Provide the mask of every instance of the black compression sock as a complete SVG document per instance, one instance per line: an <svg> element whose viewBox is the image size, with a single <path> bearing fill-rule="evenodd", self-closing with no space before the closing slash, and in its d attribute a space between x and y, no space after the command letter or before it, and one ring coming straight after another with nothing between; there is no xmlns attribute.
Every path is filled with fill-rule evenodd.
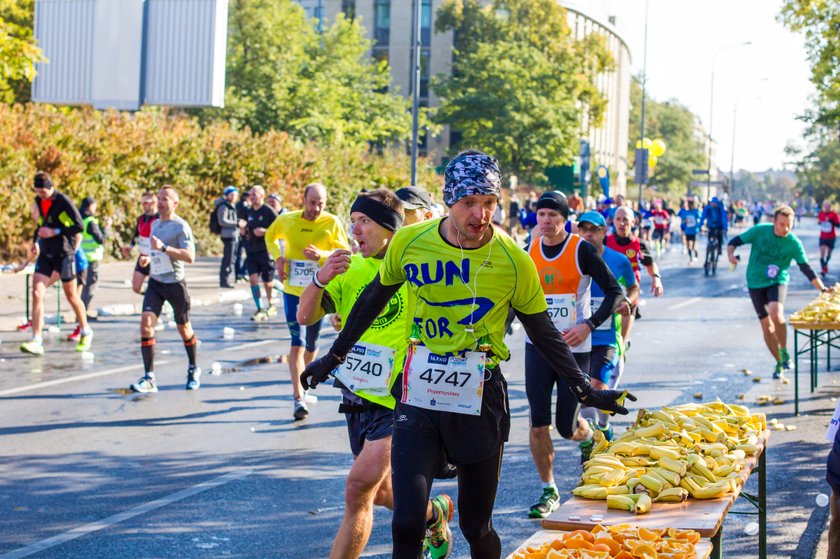
<svg viewBox="0 0 840 559"><path fill-rule="evenodd" d="M153 337L149 338L141 337L141 351L145 372L148 373L154 371L155 344L155 340Z"/></svg>
<svg viewBox="0 0 840 559"><path fill-rule="evenodd" d="M185 348L188 358L189 367L194 368L196 364L196 356L197 340L194 334L190 339L184 341Z"/></svg>

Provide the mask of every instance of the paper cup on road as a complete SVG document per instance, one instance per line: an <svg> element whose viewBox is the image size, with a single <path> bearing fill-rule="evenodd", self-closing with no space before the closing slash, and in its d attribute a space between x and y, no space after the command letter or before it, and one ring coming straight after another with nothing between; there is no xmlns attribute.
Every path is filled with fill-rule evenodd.
<svg viewBox="0 0 840 559"><path fill-rule="evenodd" d="M81 353L81 360L87 362L93 362L95 358L95 354L92 352L88 351L84 351L82 352Z"/></svg>
<svg viewBox="0 0 840 559"><path fill-rule="evenodd" d="M225 327L223 330L223 338L226 340L230 340L234 339L235 333L235 332L234 328L229 327Z"/></svg>
<svg viewBox="0 0 840 559"><path fill-rule="evenodd" d="M822 493L816 496L816 505L822 508L825 507L829 505L829 497L825 494Z"/></svg>
<svg viewBox="0 0 840 559"><path fill-rule="evenodd" d="M60 332L60 328L57 326L49 326L48 329L48 333L51 334L59 334Z"/></svg>
<svg viewBox="0 0 840 559"><path fill-rule="evenodd" d="M176 328L176 323L174 320L170 320L169 322L168 320L167 327L170 328Z"/></svg>
<svg viewBox="0 0 840 559"><path fill-rule="evenodd" d="M233 305L234 316L242 316L243 312L243 305L239 303L237 303Z"/></svg>
<svg viewBox="0 0 840 559"><path fill-rule="evenodd" d="M221 373L222 368L220 363L218 362L213 362L211 366L211 374L214 375L220 375Z"/></svg>
<svg viewBox="0 0 840 559"><path fill-rule="evenodd" d="M164 323L160 322L156 324L154 329L157 331L160 331L165 330L165 326Z"/></svg>

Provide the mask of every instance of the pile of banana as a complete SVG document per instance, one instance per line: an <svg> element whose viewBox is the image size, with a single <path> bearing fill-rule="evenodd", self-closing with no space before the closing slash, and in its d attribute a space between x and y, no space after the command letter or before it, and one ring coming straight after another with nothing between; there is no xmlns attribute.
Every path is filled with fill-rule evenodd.
<svg viewBox="0 0 840 559"><path fill-rule="evenodd" d="M809 303L803 308L790 316L791 322L810 323L830 323L840 321L840 283L836 283L833 291L821 293L818 297Z"/></svg>
<svg viewBox="0 0 840 559"><path fill-rule="evenodd" d="M760 413L752 413L744 406L719 401L701 404L687 404L650 411L641 409L634 424L612 442L607 441L599 431L595 432L596 442L589 459L584 465L581 485L571 491L574 495L589 499L606 500L607 507L641 513L647 512L654 502L682 502L690 496L697 499L714 499L738 490L744 479L743 471L748 457L757 454L759 437L767 428L766 416Z"/></svg>

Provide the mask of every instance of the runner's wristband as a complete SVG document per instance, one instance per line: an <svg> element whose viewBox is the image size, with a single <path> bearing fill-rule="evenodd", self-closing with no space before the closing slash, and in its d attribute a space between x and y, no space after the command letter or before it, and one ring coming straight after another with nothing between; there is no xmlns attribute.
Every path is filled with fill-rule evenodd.
<svg viewBox="0 0 840 559"><path fill-rule="evenodd" d="M161 250L162 253L166 253L168 248L169 248L167 244L163 244Z"/></svg>
<svg viewBox="0 0 840 559"><path fill-rule="evenodd" d="M317 271L313 276L312 283L318 288L322 290L326 288L326 284L322 284L318 279L317 275Z"/></svg>

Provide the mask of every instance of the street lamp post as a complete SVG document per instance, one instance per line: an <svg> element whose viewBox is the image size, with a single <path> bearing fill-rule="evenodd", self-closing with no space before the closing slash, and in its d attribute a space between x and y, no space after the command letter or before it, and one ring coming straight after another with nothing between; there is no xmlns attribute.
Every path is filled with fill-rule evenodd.
<svg viewBox="0 0 840 559"><path fill-rule="evenodd" d="M712 132L713 128L714 89L714 79L715 75L714 68L717 55L721 52L728 49L751 45L751 41L744 42L725 46L718 49L713 55L712 60L710 98L709 138L707 174L707 194L706 199L709 200L711 191L711 176L712 160L713 138Z"/></svg>
<svg viewBox="0 0 840 559"><path fill-rule="evenodd" d="M414 75L412 91L412 129L411 152L411 185L416 185L417 164L419 136L419 104L421 69L421 44L422 40L421 31L422 0L414 0L413 53L412 59Z"/></svg>
<svg viewBox="0 0 840 559"><path fill-rule="evenodd" d="M735 102L733 108L732 142L731 145L730 172L729 171L730 186L733 190L734 195L734 160L736 136L737 115L740 93L740 88L736 92ZM765 77L754 81L759 82L769 81L769 78ZM746 197L749 202L750 191L745 190ZM761 99L761 97L757 97L754 99Z"/></svg>
<svg viewBox="0 0 840 559"><path fill-rule="evenodd" d="M646 71L647 51L649 0L646 0L645 7L644 43L643 58L642 85L641 117L640 130L640 144L642 149L644 149L645 126L646 98ZM644 161L640 163L638 155L639 150L636 150L637 155L635 163L636 167L641 164L645 165L646 169L642 176L642 180L639 183L638 206L638 211L641 212L643 197L643 188L647 181L647 169L648 159L643 157Z"/></svg>

